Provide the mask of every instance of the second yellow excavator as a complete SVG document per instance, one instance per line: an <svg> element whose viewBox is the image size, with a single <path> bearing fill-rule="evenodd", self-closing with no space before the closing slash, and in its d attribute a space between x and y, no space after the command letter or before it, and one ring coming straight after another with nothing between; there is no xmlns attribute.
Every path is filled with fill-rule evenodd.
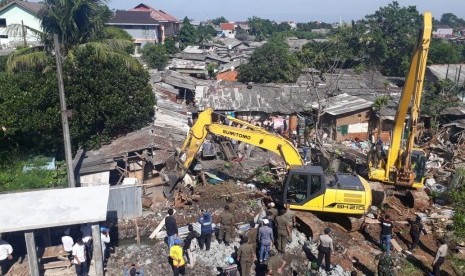
<svg viewBox="0 0 465 276"><path fill-rule="evenodd" d="M380 156L379 152L380 148L377 149L378 152L372 152L371 157L368 161L369 167L368 175L370 180L375 180L392 184L398 186L419 189L424 187L424 182L426 159L425 153L422 149L414 148L414 141L418 125L419 113L428 54L432 32L432 13L426 12L423 17L423 28L420 33L413 55L409 70L396 113L390 146L385 158L372 158L376 155ZM402 139L404 132L404 125L408 114L410 115L408 127L408 137L404 146L402 144Z"/></svg>
<svg viewBox="0 0 465 276"><path fill-rule="evenodd" d="M305 165L297 149L286 139L278 135L270 133L264 129L235 118L229 117L227 118L240 126L230 126L212 122L213 110L207 109L200 113L197 120L190 130L183 144L177 159L177 169L165 172L172 184L171 189L175 187L174 183L183 178L199 151L208 134L220 136L236 140L271 151L282 157L286 164L288 172L282 191L282 197L283 203L289 203L291 209L332 213L360 216L366 213L372 202L371 190L367 181L358 175L339 173L329 176L325 175L322 167Z"/></svg>

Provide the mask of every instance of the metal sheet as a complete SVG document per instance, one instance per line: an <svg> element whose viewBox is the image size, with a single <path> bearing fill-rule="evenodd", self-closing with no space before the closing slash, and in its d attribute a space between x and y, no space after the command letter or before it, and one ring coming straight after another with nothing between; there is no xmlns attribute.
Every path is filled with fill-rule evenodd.
<svg viewBox="0 0 465 276"><path fill-rule="evenodd" d="M129 219L134 218L142 215L142 199L141 201L142 191L140 186L127 185L129 186L121 185L110 187L110 191L108 203L108 213L110 218Z"/></svg>

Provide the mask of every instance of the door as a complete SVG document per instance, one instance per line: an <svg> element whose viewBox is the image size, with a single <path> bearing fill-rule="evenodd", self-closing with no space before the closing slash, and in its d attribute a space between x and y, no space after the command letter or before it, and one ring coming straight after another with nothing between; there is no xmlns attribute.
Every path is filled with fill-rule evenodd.
<svg viewBox="0 0 465 276"><path fill-rule="evenodd" d="M295 173L293 173L288 176L286 184L285 202L297 205L303 205L307 201L308 195L308 179L309 179L308 175Z"/></svg>

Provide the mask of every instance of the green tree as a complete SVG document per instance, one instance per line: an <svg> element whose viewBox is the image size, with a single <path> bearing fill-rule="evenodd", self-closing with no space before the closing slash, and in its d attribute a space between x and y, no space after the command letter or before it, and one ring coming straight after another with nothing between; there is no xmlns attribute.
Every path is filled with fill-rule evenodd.
<svg viewBox="0 0 465 276"><path fill-rule="evenodd" d="M170 55L171 55L175 54L179 52L179 50L176 46L176 43L174 39L170 37L169 37L165 39L164 45L166 49L166 52Z"/></svg>
<svg viewBox="0 0 465 276"><path fill-rule="evenodd" d="M422 22L422 18L415 6L401 7L397 1L395 1L385 7L382 7L373 14L367 15L363 21L359 23L367 26L367 33L364 39L371 44L374 51L368 53L373 61L372 63L379 61L379 65L382 72L389 76L403 76L407 70L410 63L410 55L415 44Z"/></svg>
<svg viewBox="0 0 465 276"><path fill-rule="evenodd" d="M461 51L465 48L461 45L459 45L440 39L433 39L430 46L429 55L429 63L434 64L454 64L459 63L465 59L461 54Z"/></svg>
<svg viewBox="0 0 465 276"><path fill-rule="evenodd" d="M218 26L222 23L226 23L230 22L224 17L223 16L216 18L212 20L211 21L212 24Z"/></svg>
<svg viewBox="0 0 465 276"><path fill-rule="evenodd" d="M427 83L425 86L426 88L422 96L421 113L430 116L432 119L432 126L438 126L441 118L441 114L443 110L449 107L457 106L457 96L460 91L460 87L459 87L450 80L446 79L432 83Z"/></svg>
<svg viewBox="0 0 465 276"><path fill-rule="evenodd" d="M387 107L390 100L390 96L388 95L382 95L384 96L380 96L376 97L373 105L373 109L377 112L378 116L378 139L380 139L382 130L383 116L382 118L385 108Z"/></svg>
<svg viewBox="0 0 465 276"><path fill-rule="evenodd" d="M197 42L200 43L200 44L209 40L216 36L217 33L215 29L210 25L203 25L201 24L197 29L196 33L197 35Z"/></svg>
<svg viewBox="0 0 465 276"><path fill-rule="evenodd" d="M281 40L274 39L257 49L251 56L249 63L239 66L239 81L244 82L248 82L267 83L271 82L284 83L291 83L296 81L301 72L301 65L298 59L295 55L289 53L287 44Z"/></svg>
<svg viewBox="0 0 465 276"><path fill-rule="evenodd" d="M250 30L250 34L256 36L258 40L263 40L268 37L272 35L275 31L274 26L276 23L268 19L264 19L254 16L253 17L248 19L248 23Z"/></svg>
<svg viewBox="0 0 465 276"><path fill-rule="evenodd" d="M164 69L168 61L168 54L164 45L151 43L146 43L142 49L142 56L141 56L144 61L147 62L150 67L155 69L162 70Z"/></svg>
<svg viewBox="0 0 465 276"><path fill-rule="evenodd" d="M189 19L185 17L182 24L179 35L179 40L182 49L189 45L194 45L197 41L197 36L196 31L194 27L191 23Z"/></svg>
<svg viewBox="0 0 465 276"><path fill-rule="evenodd" d="M459 167L454 173L448 192L450 200L453 205L454 209L454 235L458 240L458 242L462 241L465 237L465 188L463 184L465 181L465 169Z"/></svg>
<svg viewBox="0 0 465 276"><path fill-rule="evenodd" d="M455 14L451 13L443 13L441 17L439 23L446 25L453 28L465 27L465 20L456 16Z"/></svg>
<svg viewBox="0 0 465 276"><path fill-rule="evenodd" d="M98 37L97 40L101 40L112 41L116 40L119 41L129 41L133 42L134 40L130 34L126 31L123 29L117 27L111 26L106 26L103 30L103 34ZM135 48L134 44L124 47L124 51L129 54L133 54Z"/></svg>

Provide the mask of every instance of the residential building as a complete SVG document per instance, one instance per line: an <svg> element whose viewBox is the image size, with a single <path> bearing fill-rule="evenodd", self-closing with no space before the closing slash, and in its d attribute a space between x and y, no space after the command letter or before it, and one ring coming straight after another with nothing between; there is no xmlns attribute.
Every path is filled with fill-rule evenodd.
<svg viewBox="0 0 465 276"><path fill-rule="evenodd" d="M26 29L25 35L23 35L22 28L18 28L18 31L8 31L12 25L23 25L35 30L41 31L41 23L39 19L38 14L43 5L39 3L20 1L13 1L0 8L0 48L14 48L19 45L23 45L25 39L27 44L31 45L36 45L40 44L40 38L38 34Z"/></svg>
<svg viewBox="0 0 465 276"><path fill-rule="evenodd" d="M439 25L441 26L437 26L436 30L433 31L433 37L440 38L444 38L451 37L453 34L453 28L450 27L445 25Z"/></svg>
<svg viewBox="0 0 465 276"><path fill-rule="evenodd" d="M236 32L236 27L234 23L220 23L221 32L221 36L223 37L230 38L235 38Z"/></svg>
<svg viewBox="0 0 465 276"><path fill-rule="evenodd" d="M147 43L163 43L166 37L175 36L179 33L180 27L180 21L173 16L161 10L158 10L148 5L142 3L129 10L116 10L114 17L107 23L107 25L121 28L128 32L133 38L136 45L141 46L145 45Z"/></svg>

